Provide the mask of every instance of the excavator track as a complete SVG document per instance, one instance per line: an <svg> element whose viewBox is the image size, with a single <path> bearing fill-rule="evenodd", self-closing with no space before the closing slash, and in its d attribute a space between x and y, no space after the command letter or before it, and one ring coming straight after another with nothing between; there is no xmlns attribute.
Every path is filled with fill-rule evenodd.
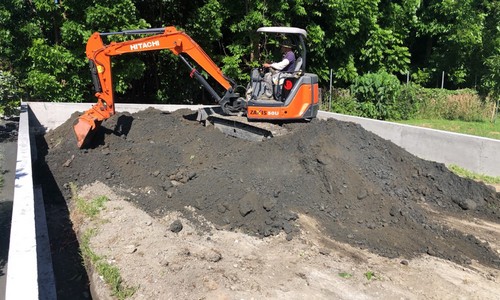
<svg viewBox="0 0 500 300"><path fill-rule="evenodd" d="M277 124L266 122L255 122L249 121L244 115L231 115L233 116L224 115L220 107L208 107L204 108L199 108L198 113L197 120L207 126L213 126L228 135L239 138L251 141L262 141L274 137L287 134L287 130L281 126Z"/></svg>

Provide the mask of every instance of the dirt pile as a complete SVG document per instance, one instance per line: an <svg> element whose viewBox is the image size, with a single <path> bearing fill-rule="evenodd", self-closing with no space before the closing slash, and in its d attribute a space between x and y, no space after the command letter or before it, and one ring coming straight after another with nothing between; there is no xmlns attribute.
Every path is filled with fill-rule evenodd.
<svg viewBox="0 0 500 300"><path fill-rule="evenodd" d="M152 216L161 216L176 210L196 224L193 210L220 228L263 237L274 235L284 231L290 241L300 230L297 221L299 215L307 215L318 222L324 234L333 239L390 258L397 257L410 258L424 254L439 257L464 265L470 264L472 260L491 267L500 268L500 257L487 243L435 221L434 214L444 213L459 218L480 218L498 223L500 219L500 194L486 185L461 178L448 171L444 165L422 160L357 125L333 120L315 120L309 123L284 124L291 133L261 142L251 142L227 136L213 128L203 126L194 120L194 112L186 110L169 113L149 109L133 114L118 114L106 121L94 137L94 144L88 149L78 150L71 132L73 117L58 128L45 135L45 162L66 199L71 199L67 185L70 181L80 186L100 181L126 194L129 201ZM203 231L203 225L199 222L198 230Z"/></svg>

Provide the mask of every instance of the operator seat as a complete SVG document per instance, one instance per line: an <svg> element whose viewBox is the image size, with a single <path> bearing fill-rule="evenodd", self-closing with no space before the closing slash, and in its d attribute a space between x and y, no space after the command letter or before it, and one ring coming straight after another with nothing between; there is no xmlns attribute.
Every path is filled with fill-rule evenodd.
<svg viewBox="0 0 500 300"><path fill-rule="evenodd" d="M263 77L257 69L253 69L251 75L251 81L249 84L249 89L247 88L248 92L247 96L247 100L253 99L254 100L258 99L263 94L265 89L263 81ZM278 79L278 84L273 86L273 98L276 100L281 98L281 93L282 85L284 78L296 76L301 74L300 73L303 62L302 58L298 57L295 62L294 70L291 72L280 72Z"/></svg>
<svg viewBox="0 0 500 300"><path fill-rule="evenodd" d="M300 57L298 57L295 62L294 72L297 72L301 70L302 64L302 58Z"/></svg>
<svg viewBox="0 0 500 300"><path fill-rule="evenodd" d="M247 101L253 99L251 100L255 100L257 99L264 93L265 87L264 87L262 74L260 73L259 69L256 68L252 70L251 76L251 80L248 87L247 88Z"/></svg>
<svg viewBox="0 0 500 300"><path fill-rule="evenodd" d="M274 98L277 100L281 101L285 101L287 99L282 99L282 95L283 83L285 78L298 77L302 76L302 72L301 68L303 63L302 57L298 57L295 62L294 70L290 72L280 72L279 76L278 77L278 84L274 85L273 90L274 88Z"/></svg>

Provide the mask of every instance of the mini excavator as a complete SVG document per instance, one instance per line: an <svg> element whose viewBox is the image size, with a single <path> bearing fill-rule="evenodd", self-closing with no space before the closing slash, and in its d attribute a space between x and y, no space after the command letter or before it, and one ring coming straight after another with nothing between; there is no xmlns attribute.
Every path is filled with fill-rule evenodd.
<svg viewBox="0 0 500 300"><path fill-rule="evenodd" d="M197 43L184 32L171 26L163 28L142 29L102 33L96 32L92 34L87 43L86 52L90 67L97 103L79 117L73 126L78 148L83 148L103 121L115 114L115 106L112 80L111 57L129 53L167 49L180 58L189 69L191 77L196 79L208 92L215 100L222 111L221 113L210 109L202 111L197 118L201 121L210 118L228 122L235 126L241 125L242 130L257 131L257 135L272 136L272 131L264 127L263 123L272 123L277 121L308 120L316 117L320 105L317 75L305 72L306 62L306 51L304 40L307 36L306 30L293 27L261 27L256 32L290 35L296 41L301 51L295 65L294 72L280 74L278 82L273 88L273 95L271 99L267 98L262 99L263 89L263 73L253 69L251 82L244 88L225 75ZM213 78L222 87L223 93L220 96L188 59L186 55ZM144 36L136 39L120 42L112 42L104 44L102 37L111 35L140 35ZM245 94L240 97L239 89Z"/></svg>

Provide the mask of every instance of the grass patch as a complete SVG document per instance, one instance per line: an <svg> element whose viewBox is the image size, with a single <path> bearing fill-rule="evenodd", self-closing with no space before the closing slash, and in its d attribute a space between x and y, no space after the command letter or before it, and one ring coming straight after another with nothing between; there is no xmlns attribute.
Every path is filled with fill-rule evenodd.
<svg viewBox="0 0 500 300"><path fill-rule="evenodd" d="M95 218L103 208L105 203L109 200L106 196L100 196L96 198L89 201L78 196L77 192L77 188L75 184L70 183L71 194L76 206L77 211L90 218Z"/></svg>
<svg viewBox="0 0 500 300"><path fill-rule="evenodd" d="M456 174L461 177L462 177L478 181L481 181L488 184L500 184L500 177L497 177L480 174L467 170L459 166L453 164L448 166L448 170L449 169Z"/></svg>
<svg viewBox="0 0 500 300"><path fill-rule="evenodd" d="M399 123L416 126L429 128L453 132L472 135L490 138L495 139L500 139L500 122L496 122L494 123L486 121L482 122L469 122L457 120L431 119L415 119L411 120L396 121Z"/></svg>
<svg viewBox="0 0 500 300"><path fill-rule="evenodd" d="M368 272L364 273L364 277L365 276L367 280L377 279L376 274L375 276L375 272L371 271L366 271Z"/></svg>
<svg viewBox="0 0 500 300"><path fill-rule="evenodd" d="M85 231L81 237L80 248L81 255L85 263L89 263L103 279L106 284L111 288L112 297L113 296L120 300L126 299L130 297L136 292L137 288L127 286L123 285L122 278L118 268L107 262L105 257L100 256L93 251L90 246L90 239L97 234L97 228L92 228ZM72 212L72 219L74 223L84 218L94 219L100 212L104 208L104 204L109 200L106 196L100 196L89 201L83 198L78 196L77 187L74 183L70 183L70 188L75 207L74 212Z"/></svg>
<svg viewBox="0 0 500 300"><path fill-rule="evenodd" d="M104 207L104 203L109 199L105 196L100 196L90 201L83 200L85 199L78 198L76 203L77 207L78 210L82 212L87 216L91 218L92 218L99 214L100 210Z"/></svg>
<svg viewBox="0 0 500 300"><path fill-rule="evenodd" d="M347 279L352 277L353 275L349 273L345 272L340 272L342 273L338 273L339 277Z"/></svg>
<svg viewBox="0 0 500 300"><path fill-rule="evenodd" d="M94 266L97 272L103 279L111 288L113 296L120 300L126 299L132 296L136 292L137 288L133 287L124 286L122 280L118 267L112 265L106 261L104 257L100 256L93 252L90 246L90 240L97 232L97 228L93 228L86 231L83 235L81 244L80 248L82 256L84 260L89 262L93 266Z"/></svg>

